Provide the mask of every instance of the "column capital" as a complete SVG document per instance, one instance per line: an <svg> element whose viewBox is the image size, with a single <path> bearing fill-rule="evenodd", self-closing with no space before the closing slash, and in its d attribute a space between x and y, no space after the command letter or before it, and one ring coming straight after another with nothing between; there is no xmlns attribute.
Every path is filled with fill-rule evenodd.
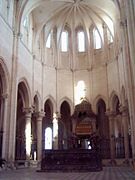
<svg viewBox="0 0 135 180"><path fill-rule="evenodd" d="M38 111L40 112L35 112L34 115L37 119L39 121L40 120L41 122L44 116L45 118L45 112L43 111Z"/></svg>
<svg viewBox="0 0 135 180"><path fill-rule="evenodd" d="M121 106L120 109L121 114L122 112L122 116L128 116L128 108L125 106Z"/></svg>
<svg viewBox="0 0 135 180"><path fill-rule="evenodd" d="M55 112L53 115L53 119L59 119L61 116L62 115L58 112Z"/></svg>
<svg viewBox="0 0 135 180"><path fill-rule="evenodd" d="M0 99L7 99L8 97L8 93L3 93L0 97Z"/></svg>
<svg viewBox="0 0 135 180"><path fill-rule="evenodd" d="M27 113L25 114L32 113L32 108L30 107L26 108L23 108L23 112Z"/></svg>
<svg viewBox="0 0 135 180"><path fill-rule="evenodd" d="M32 108L30 107L28 108L23 108L23 112L25 113L25 117L31 118L32 110Z"/></svg>
<svg viewBox="0 0 135 180"><path fill-rule="evenodd" d="M120 114L116 114L115 119L117 120L121 119L122 115Z"/></svg>
<svg viewBox="0 0 135 180"><path fill-rule="evenodd" d="M106 114L109 118L110 119L115 117L116 113L113 111L108 110L107 109Z"/></svg>

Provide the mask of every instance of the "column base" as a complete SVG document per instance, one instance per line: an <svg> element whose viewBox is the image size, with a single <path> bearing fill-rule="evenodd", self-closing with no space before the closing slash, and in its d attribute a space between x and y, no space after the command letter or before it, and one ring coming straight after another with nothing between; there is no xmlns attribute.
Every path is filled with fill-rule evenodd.
<svg viewBox="0 0 135 180"><path fill-rule="evenodd" d="M15 161L7 161L6 164L6 169L10 169L14 170L18 169L16 167L16 165Z"/></svg>
<svg viewBox="0 0 135 180"><path fill-rule="evenodd" d="M36 159L36 161L34 160L30 160L30 167L35 168L39 167L38 166L38 162L39 163Z"/></svg>

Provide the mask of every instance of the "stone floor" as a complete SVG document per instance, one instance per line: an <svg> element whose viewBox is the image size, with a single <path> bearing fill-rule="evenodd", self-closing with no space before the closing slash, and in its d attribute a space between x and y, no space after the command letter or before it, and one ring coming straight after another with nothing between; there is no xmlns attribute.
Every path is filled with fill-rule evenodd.
<svg viewBox="0 0 135 180"><path fill-rule="evenodd" d="M0 180L135 180L135 172L131 169L127 167L105 167L104 166L103 171L99 172L78 173L44 173L36 172L36 169L28 169L10 170L4 170L0 171Z"/></svg>

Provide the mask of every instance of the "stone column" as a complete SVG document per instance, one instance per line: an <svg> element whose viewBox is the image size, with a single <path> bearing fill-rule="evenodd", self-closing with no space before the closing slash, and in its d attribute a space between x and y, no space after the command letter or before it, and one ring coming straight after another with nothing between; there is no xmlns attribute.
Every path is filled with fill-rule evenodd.
<svg viewBox="0 0 135 180"><path fill-rule="evenodd" d="M31 119L32 109L30 108L26 108L24 109L25 115L25 119L26 123L25 130L26 146L26 160L28 160L29 162L30 158L31 146Z"/></svg>
<svg viewBox="0 0 135 180"><path fill-rule="evenodd" d="M3 135L2 150L2 158L7 159L8 157L8 125L7 118L8 104L8 96L9 95L5 94L3 96L3 117L2 115L3 119Z"/></svg>
<svg viewBox="0 0 135 180"><path fill-rule="evenodd" d="M108 115L109 120L109 124L110 138L110 147L111 161L110 163L113 165L115 165L116 164L115 159L115 144L114 139L115 141L114 127L114 122L115 116L114 112L109 111L107 112L106 113L107 117Z"/></svg>
<svg viewBox="0 0 135 180"><path fill-rule="evenodd" d="M134 72L135 64L135 57L134 59L135 55L135 35L134 30L135 26L134 15L135 11L134 6L134 0L127 0L129 1L125 1L125 10L127 18L127 30L129 42L130 57L131 61L131 66L133 77L134 87L133 85L134 91L135 92L135 70ZM135 96L135 95L134 93L134 98Z"/></svg>
<svg viewBox="0 0 135 180"><path fill-rule="evenodd" d="M125 106L121 107L120 109L122 113L122 119L124 134L124 141L125 155L125 162L128 163L129 161L129 143L128 130L128 126L129 128L128 123L128 112L127 107L123 107Z"/></svg>
<svg viewBox="0 0 135 180"><path fill-rule="evenodd" d="M38 162L41 162L42 156L42 121L45 114L43 111L41 112L36 113L37 128L37 158Z"/></svg>
<svg viewBox="0 0 135 180"><path fill-rule="evenodd" d="M104 58L106 62L109 58L109 51L108 53L109 49L108 40L107 30L107 26L104 22L103 26L103 30L104 40Z"/></svg>
<svg viewBox="0 0 135 180"><path fill-rule="evenodd" d="M58 149L58 142L59 144L58 139L58 120L60 116L60 115L57 111L55 114L54 112L53 119L53 149Z"/></svg>
<svg viewBox="0 0 135 180"><path fill-rule="evenodd" d="M10 163L11 167L14 167L15 153L16 129L16 116L17 98L17 77L18 55L18 43L20 39L20 37L18 33L17 32L13 32L13 36L12 59L12 64L11 77L11 81L10 79L11 84L9 100L9 113L7 115L9 119L9 128L8 133L9 135L8 140L9 138L8 153L8 160Z"/></svg>
<svg viewBox="0 0 135 180"><path fill-rule="evenodd" d="M135 169L135 100L134 102L135 95L133 87L134 87L133 84L134 78L132 72L133 72L132 69L133 65L131 61L130 55L129 42L127 28L127 20L123 18L122 20L121 18L121 24L120 22L121 27L121 31L123 47L123 64L125 72L125 85L127 94L129 110L130 121L131 129L131 141L132 147L133 165Z"/></svg>

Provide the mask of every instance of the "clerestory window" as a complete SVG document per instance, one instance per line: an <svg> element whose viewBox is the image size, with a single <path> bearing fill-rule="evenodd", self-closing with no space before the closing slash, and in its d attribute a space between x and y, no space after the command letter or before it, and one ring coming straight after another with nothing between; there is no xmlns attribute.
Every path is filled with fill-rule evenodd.
<svg viewBox="0 0 135 180"><path fill-rule="evenodd" d="M68 32L67 31L63 31L61 35L61 51L63 52L67 52L68 50Z"/></svg>
<svg viewBox="0 0 135 180"><path fill-rule="evenodd" d="M100 49L101 47L101 43L102 45L101 40L101 38L97 29L95 29L93 30L94 44L94 49Z"/></svg>
<svg viewBox="0 0 135 180"><path fill-rule="evenodd" d="M49 48L51 47L51 33L49 33L46 43L46 47Z"/></svg>
<svg viewBox="0 0 135 180"><path fill-rule="evenodd" d="M85 52L85 36L83 31L79 31L77 34L78 42L78 51L81 52Z"/></svg>

